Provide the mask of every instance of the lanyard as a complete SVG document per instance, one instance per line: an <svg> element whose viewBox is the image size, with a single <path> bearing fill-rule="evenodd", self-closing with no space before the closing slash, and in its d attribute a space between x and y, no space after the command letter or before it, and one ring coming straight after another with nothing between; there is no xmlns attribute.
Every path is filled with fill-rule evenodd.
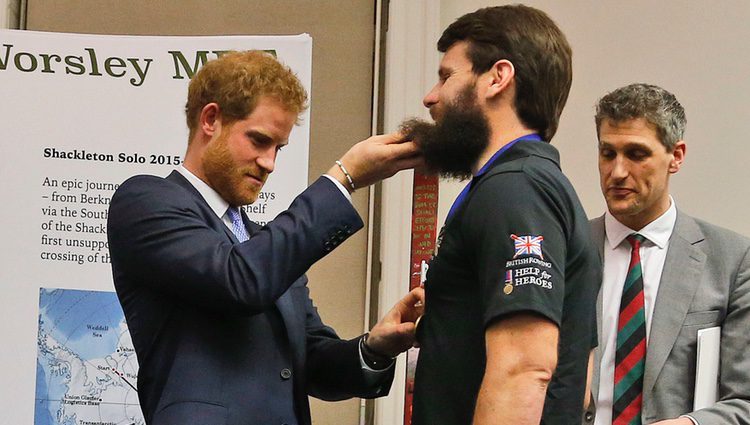
<svg viewBox="0 0 750 425"><path fill-rule="evenodd" d="M508 143L498 150L481 168L460 193L451 207L447 216L446 221L455 213L465 200L472 186L481 176L487 172L502 155L505 152L518 142L523 141L542 141L542 138L536 132L531 134L522 136Z"/></svg>

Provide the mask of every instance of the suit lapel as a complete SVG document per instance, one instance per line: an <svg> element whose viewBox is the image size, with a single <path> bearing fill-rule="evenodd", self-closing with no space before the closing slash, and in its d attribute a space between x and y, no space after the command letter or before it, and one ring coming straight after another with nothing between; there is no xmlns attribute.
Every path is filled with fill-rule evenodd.
<svg viewBox="0 0 750 425"><path fill-rule="evenodd" d="M604 215L591 220L591 232L592 238L598 249L599 257L603 265L604 253L604 245L606 241L606 235L604 221ZM592 403L598 399L598 392L599 386L601 357L602 353L600 346L595 350L592 380ZM600 289L597 296L596 315L598 340L601 345L602 337L602 311L603 305L602 290Z"/></svg>
<svg viewBox="0 0 750 425"><path fill-rule="evenodd" d="M180 186L188 192L196 201L199 206L201 214L208 225L218 232L223 233L235 244L239 242L234 234L214 212L197 189L181 174L174 170L166 179ZM296 325L299 321L296 315L296 311L290 291L286 291L275 303L286 328L291 347L295 347L294 341L304 337L297 334L300 327ZM257 223L250 221L243 209L241 210L242 218L250 237L261 228Z"/></svg>
<svg viewBox="0 0 750 425"><path fill-rule="evenodd" d="M219 233L223 233L234 243L238 243L238 241L233 233L213 211L200 193L182 174L175 170L166 177L166 179L180 186L188 192L195 200L199 207L202 216L208 225Z"/></svg>
<svg viewBox="0 0 750 425"><path fill-rule="evenodd" d="M197 189L183 176L178 171L173 171L166 179L180 186L184 189L194 198L199 206L201 214L208 225L218 232L223 233L234 243L239 243L235 235L214 212ZM284 323L290 343L291 348L297 346L294 341L298 341L305 336L299 334L300 327L296 324L301 320L297 317L293 299L290 291L286 291L275 303ZM241 214L249 236L251 236L261 228L257 223L252 222L242 209ZM295 352L294 356L298 356L302 353Z"/></svg>
<svg viewBox="0 0 750 425"><path fill-rule="evenodd" d="M653 312L646 358L644 382L644 399L649 399L655 383L676 340L700 281L700 277L705 264L706 256L696 245L705 238L694 220L678 211L675 226L670 240Z"/></svg>

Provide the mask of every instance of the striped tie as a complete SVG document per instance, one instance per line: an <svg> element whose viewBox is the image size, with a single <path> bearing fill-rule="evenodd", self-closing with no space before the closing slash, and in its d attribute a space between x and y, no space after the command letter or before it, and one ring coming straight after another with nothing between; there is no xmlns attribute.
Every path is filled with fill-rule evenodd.
<svg viewBox="0 0 750 425"><path fill-rule="evenodd" d="M232 207L230 206L227 210L227 215L232 222L232 231L235 235L239 242L243 242L249 239L249 236L241 215L239 207Z"/></svg>
<svg viewBox="0 0 750 425"><path fill-rule="evenodd" d="M639 249L645 238L638 234L632 234L626 237L632 248L630 263L622 294L618 323L617 344L615 359L615 369L613 409L613 425L641 425L642 394L645 358L646 352L646 329L642 272Z"/></svg>

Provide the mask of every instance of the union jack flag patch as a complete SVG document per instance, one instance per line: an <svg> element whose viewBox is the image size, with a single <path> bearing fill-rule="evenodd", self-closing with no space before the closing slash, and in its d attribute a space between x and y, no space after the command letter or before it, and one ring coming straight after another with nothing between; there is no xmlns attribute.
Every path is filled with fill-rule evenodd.
<svg viewBox="0 0 750 425"><path fill-rule="evenodd" d="M514 241L515 253L513 257L514 259L520 256L530 255L531 256L535 256L543 260L542 246L543 236L534 236L530 235L518 236L511 233L510 238Z"/></svg>

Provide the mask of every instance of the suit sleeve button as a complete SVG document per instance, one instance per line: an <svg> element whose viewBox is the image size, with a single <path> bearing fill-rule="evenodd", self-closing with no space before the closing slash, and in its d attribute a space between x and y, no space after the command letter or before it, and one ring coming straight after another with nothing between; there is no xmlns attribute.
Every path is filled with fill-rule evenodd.
<svg viewBox="0 0 750 425"><path fill-rule="evenodd" d="M285 368L281 370L280 375L283 380L287 380L291 377L292 373L290 369L286 368Z"/></svg>

